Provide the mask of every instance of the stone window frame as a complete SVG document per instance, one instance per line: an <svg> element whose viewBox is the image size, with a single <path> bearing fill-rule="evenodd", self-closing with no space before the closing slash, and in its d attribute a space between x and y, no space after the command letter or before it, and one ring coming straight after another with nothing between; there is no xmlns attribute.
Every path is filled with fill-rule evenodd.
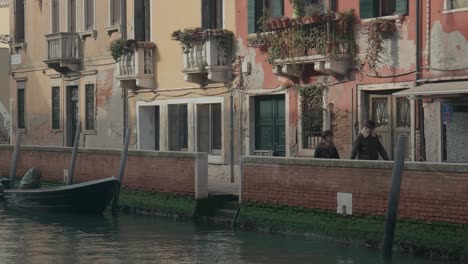
<svg viewBox="0 0 468 264"><path fill-rule="evenodd" d="M109 35L110 35L115 32L119 32L122 24L122 15L121 13L119 14L120 18L120 22L118 23L113 23L113 19L114 13L113 15L114 7L114 2L115 0L108 0L109 8L108 27L106 27L106 30ZM121 12L122 8L123 7L120 7L119 12ZM120 1L121 0L116 0L118 1Z"/></svg>
<svg viewBox="0 0 468 264"><path fill-rule="evenodd" d="M15 78L16 86L16 108L15 106L16 114L16 119L15 117L16 125L16 130L21 131L24 133L28 132L27 131L27 125L28 121L27 114L27 105L28 107L27 100L26 90L27 88L27 78ZM23 101L24 107L23 111L24 119L24 127L19 128L18 123L19 125L19 113L18 108L19 110L18 97L18 91L23 89L24 93L24 103ZM24 83L23 87L19 87L19 83Z"/></svg>
<svg viewBox="0 0 468 264"><path fill-rule="evenodd" d="M66 27L67 32L72 32L70 27L71 25L71 12L72 10L70 6L70 0L67 0L66 3L66 15L67 17L66 24L67 22ZM77 13L78 7L78 0L75 0L75 27L78 27L78 11ZM78 32L78 28L75 28L75 32Z"/></svg>
<svg viewBox="0 0 468 264"><path fill-rule="evenodd" d="M51 34L55 33L59 33L63 31L62 26L62 18L61 5L62 1L59 0L57 1L58 5L58 18L55 18L54 13L54 4L53 2L57 0L51 0L50 7L50 32ZM54 29L55 19L58 19L57 29L56 31L52 30Z"/></svg>
<svg viewBox="0 0 468 264"><path fill-rule="evenodd" d="M93 25L91 29L87 29L86 26L87 18L86 20L87 12L87 6L86 1L89 1L87 0L82 0L81 3L83 4L82 7L82 31L79 35L84 39L87 37L92 37L95 39L97 38L96 21L96 0L92 0L93 2Z"/></svg>

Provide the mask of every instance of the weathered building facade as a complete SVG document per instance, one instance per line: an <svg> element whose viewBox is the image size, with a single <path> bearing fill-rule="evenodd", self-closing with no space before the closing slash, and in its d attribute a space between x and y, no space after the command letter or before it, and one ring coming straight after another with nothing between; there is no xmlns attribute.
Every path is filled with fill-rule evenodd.
<svg viewBox="0 0 468 264"><path fill-rule="evenodd" d="M251 74L244 78L244 91L249 94L249 136L245 138L244 144L252 148L247 154L254 154L255 150L267 150L278 156L312 156L320 132L329 128L334 132L337 146L342 158L349 158L353 142L366 120L373 119L379 126L377 131L389 153L392 157L400 134L409 135L411 143L408 147L408 157L415 160L444 161L467 161L461 147L463 140L463 95L468 90L468 82L447 83L466 79L467 61L465 17L467 2L452 0L426 1L385 1L371 0L349 1L292 1L274 0L264 1L242 0L235 3L238 14L236 36L241 44L238 51L245 61L252 64ZM269 91L275 95L258 96L262 91Z"/></svg>
<svg viewBox="0 0 468 264"><path fill-rule="evenodd" d="M10 119L11 121L9 103L10 99L9 82L10 62L9 57L9 44L8 46L9 38L9 1L3 0L0 3L0 142L5 143L9 142L10 126Z"/></svg>

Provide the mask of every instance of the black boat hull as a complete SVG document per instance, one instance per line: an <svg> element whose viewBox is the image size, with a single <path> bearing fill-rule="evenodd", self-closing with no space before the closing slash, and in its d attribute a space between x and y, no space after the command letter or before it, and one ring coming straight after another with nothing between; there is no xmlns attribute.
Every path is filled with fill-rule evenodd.
<svg viewBox="0 0 468 264"><path fill-rule="evenodd" d="M111 202L119 186L119 181L114 177L105 179L49 189L23 190L22 189L4 190L3 195L7 208L23 209L30 210L61 211L81 213L98 214L103 212Z"/></svg>

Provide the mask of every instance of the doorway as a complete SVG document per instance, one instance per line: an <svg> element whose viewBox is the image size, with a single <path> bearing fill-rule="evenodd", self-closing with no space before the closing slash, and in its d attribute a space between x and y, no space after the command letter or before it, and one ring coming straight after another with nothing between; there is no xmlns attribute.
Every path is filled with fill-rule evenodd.
<svg viewBox="0 0 468 264"><path fill-rule="evenodd" d="M285 95L275 95L273 96L260 96L255 98L255 150L264 150L271 151L274 156L286 156L286 136Z"/></svg>
<svg viewBox="0 0 468 264"><path fill-rule="evenodd" d="M68 147L72 147L74 144L75 136L77 132L78 128L79 114L79 91L78 86L67 86L67 93L66 98L67 102L67 125L66 123L67 131L67 138L66 142Z"/></svg>
<svg viewBox="0 0 468 264"><path fill-rule="evenodd" d="M368 99L369 119L373 120L377 125L376 132L380 139L388 154L391 160L395 157L397 143L400 135L404 134L410 137L411 129L411 114L410 101L405 97L395 97L390 94L382 92L384 93L375 93L369 94ZM407 154L406 158L409 159L411 150L410 144L407 144Z"/></svg>

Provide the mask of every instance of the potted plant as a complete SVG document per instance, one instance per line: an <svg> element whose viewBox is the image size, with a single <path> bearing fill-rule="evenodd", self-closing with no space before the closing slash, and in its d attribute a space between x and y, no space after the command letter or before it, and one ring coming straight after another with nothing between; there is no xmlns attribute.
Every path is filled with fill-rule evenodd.
<svg viewBox="0 0 468 264"><path fill-rule="evenodd" d="M132 39L127 40L122 38L120 38L111 42L109 49L114 60L116 61L120 60L121 57L129 53L131 53L135 51L136 47L136 41Z"/></svg>
<svg viewBox="0 0 468 264"><path fill-rule="evenodd" d="M286 17L281 17L281 19L282 27L285 28L289 27L291 22L290 18Z"/></svg>

